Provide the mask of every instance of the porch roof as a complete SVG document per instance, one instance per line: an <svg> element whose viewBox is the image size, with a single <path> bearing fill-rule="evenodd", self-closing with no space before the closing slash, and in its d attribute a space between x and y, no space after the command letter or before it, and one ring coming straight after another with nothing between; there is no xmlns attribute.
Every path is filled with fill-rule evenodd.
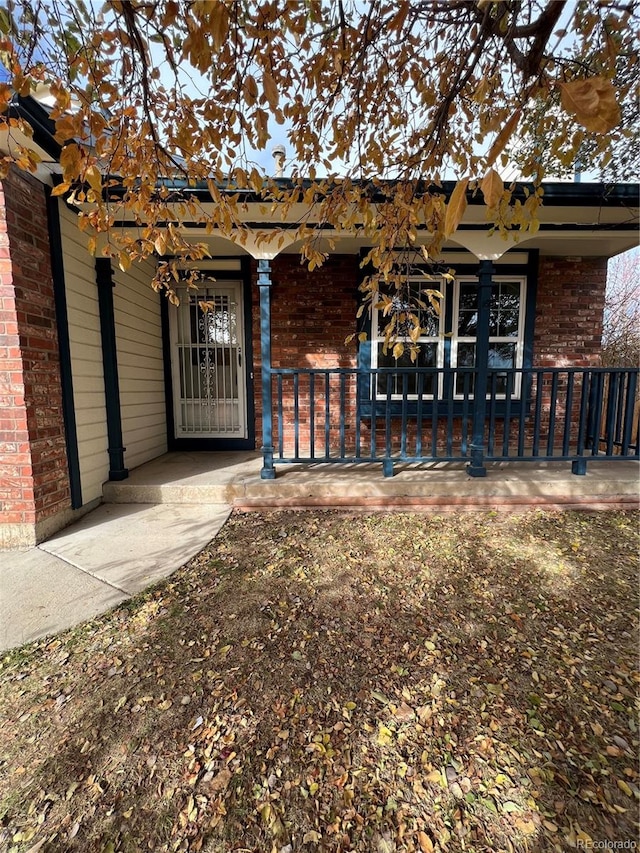
<svg viewBox="0 0 640 853"><path fill-rule="evenodd" d="M544 201L537 214L540 224L537 233L511 231L506 238L496 233L490 237L492 226L486 219L486 209L480 193L468 191L468 206L461 224L444 246L448 250L463 248L479 256L487 240L493 241L492 256L496 257L512 249L537 249L546 256L596 256L609 258L638 245L640 210L638 186L633 184L571 183L543 183ZM322 223L319 204L299 201L288 206L282 215L273 209L279 205L278 200L265 202L252 190L245 190L225 184L221 186L222 192L237 200L242 226L229 235L207 228L204 221L215 205L208 188L201 185L190 187L184 182L161 182L162 186L196 199L203 216L203 221L186 221L180 212L178 199L167 202L167 210L176 212L175 221L180 221L189 238L206 245L211 255L217 257L248 254L257 257L273 257L279 254L297 254L301 249L300 223L304 223L320 233L314 244L326 254L356 254L372 245L372 236L363 234L358 227L340 230ZM115 225L122 229L139 227L123 201ZM313 187L310 181L294 182L288 179L274 179L274 184L284 190L300 187L301 193ZM382 200L384 190L392 190L394 182L376 182L371 195L372 207ZM449 198L456 183L448 180L439 187L423 187ZM428 245L433 236L425 226L418 226L417 246ZM523 199L532 186L520 183L515 190L515 198ZM113 195L122 197L123 191L116 187Z"/></svg>
<svg viewBox="0 0 640 853"><path fill-rule="evenodd" d="M179 198L189 197L196 200L205 217L215 203L206 182L191 184L183 180L159 179L157 187L176 193L175 222L181 222L192 240L206 244L212 256L248 255L269 257L282 253L296 254L301 248L301 240L295 232L302 221L321 231L317 249L327 253L356 254L371 244L371 237L363 236L357 229L345 230L323 227L315 213L316 204L302 201L312 193L317 183L305 178L296 179L280 177L267 179L276 191L300 190L301 201L288 207L286 215L274 214L273 204L278 205L277 197L266 202L255 190L240 188L227 181L218 185L221 192L239 202L244 227L230 236L218 231L211 233L199 221L186 222L178 209ZM590 256L611 257L638 245L639 213L639 186L633 183L544 182L543 204L538 213L540 228L536 234L510 232L507 242L496 236L490 255L495 257L516 246L526 249L538 249L542 254L554 256ZM51 167L60 155L61 147L55 138L55 128L46 109L33 98L16 96L10 110L28 121L34 129L33 144L37 146L51 175ZM467 194L468 207L456 234L445 244L448 249L463 247L477 255L490 230L481 192L469 190ZM352 184L363 184L374 206L387 198L397 182L393 180L369 179L362 182L348 181ZM416 182L417 193L438 193L448 200L455 186L455 181L444 181L439 185ZM136 228L140 226L123 203L115 224L119 228ZM515 188L514 197L523 202L534 186L522 181ZM418 228L417 246L429 244L432 236L426 228ZM110 196L116 200L124 195L124 188L116 186L109 189ZM6 148L6 140L0 139L0 149ZM271 242L271 252L265 247Z"/></svg>

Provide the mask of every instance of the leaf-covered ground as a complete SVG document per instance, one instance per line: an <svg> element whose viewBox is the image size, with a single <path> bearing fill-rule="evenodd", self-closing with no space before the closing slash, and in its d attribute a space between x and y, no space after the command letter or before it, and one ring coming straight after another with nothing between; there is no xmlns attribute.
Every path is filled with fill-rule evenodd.
<svg viewBox="0 0 640 853"><path fill-rule="evenodd" d="M4 656L0 669L0 848L11 851L204 851L248 853L442 851L556 851L635 840L638 835L638 632L638 517L632 513L499 515L490 513L445 516L310 512L234 515L215 541L168 581L100 619Z"/></svg>

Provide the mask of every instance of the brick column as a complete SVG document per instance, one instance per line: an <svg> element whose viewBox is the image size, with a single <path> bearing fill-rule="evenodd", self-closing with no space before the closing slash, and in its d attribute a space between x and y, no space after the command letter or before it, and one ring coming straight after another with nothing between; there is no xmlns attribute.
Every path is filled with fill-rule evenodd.
<svg viewBox="0 0 640 853"><path fill-rule="evenodd" d="M34 544L58 527L52 518L71 507L62 404L59 355L51 264L45 187L31 176L13 169L0 185L0 464L3 474L0 487L0 547L24 547Z"/></svg>

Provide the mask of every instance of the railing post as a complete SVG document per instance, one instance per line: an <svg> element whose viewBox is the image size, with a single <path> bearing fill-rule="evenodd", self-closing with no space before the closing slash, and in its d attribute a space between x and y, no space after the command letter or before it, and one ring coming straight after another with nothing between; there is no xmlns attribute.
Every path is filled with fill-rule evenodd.
<svg viewBox="0 0 640 853"><path fill-rule="evenodd" d="M258 284L260 300L260 326L261 360L262 410L262 444L263 466L260 473L261 479L275 479L276 473L273 460L274 451L273 442L273 421L271 357L271 317L270 290L272 285L270 261L261 258L258 262Z"/></svg>
<svg viewBox="0 0 640 853"><path fill-rule="evenodd" d="M484 259L480 261L478 291L478 302L475 365L476 369L472 413L472 435L470 445L470 454L471 460L467 468L468 475L474 477L486 477L486 469L484 465L484 443L487 403L486 398L488 379L489 325L493 267L491 260Z"/></svg>

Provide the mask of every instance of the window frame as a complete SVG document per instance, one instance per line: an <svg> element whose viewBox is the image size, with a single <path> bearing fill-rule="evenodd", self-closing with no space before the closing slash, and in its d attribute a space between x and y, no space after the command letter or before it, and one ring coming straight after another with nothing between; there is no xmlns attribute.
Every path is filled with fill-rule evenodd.
<svg viewBox="0 0 640 853"><path fill-rule="evenodd" d="M527 276L522 274L518 275L498 274L492 276L492 284L509 283L519 283L520 287L518 319L518 336L489 336L489 344L499 343L515 344L514 364L512 369L521 369L523 365L525 344L527 295ZM466 275L461 275L456 277L453 284L451 332L446 334L450 334L449 368L454 369L458 367L458 349L460 343L477 343L477 335L473 337L458 334L460 311L460 304L461 284L468 283L478 283L478 276ZM519 401L521 397L522 374L516 374L510 400ZM457 392L454 386L453 395L454 400L464 400L464 395ZM496 393L495 400L507 400L506 393ZM473 399L474 393L469 393L469 399ZM491 395L487 392L486 399L490 399Z"/></svg>
<svg viewBox="0 0 640 853"><path fill-rule="evenodd" d="M441 309L438 319L438 335L422 336L415 342L419 345L424 344L436 344L436 368L444 368L445 311ZM384 336L379 331L379 311L373 306L371 317L371 362L370 366L372 370L379 369L378 358L379 345L384 342ZM377 402L383 400L401 401L403 397L402 393L383 394L377 392L377 374L372 374L370 381L370 394ZM420 290L430 288L442 291L444 285L442 279L432 277L428 278L424 275L411 275L408 280L418 282L425 285ZM438 398L442 399L443 374L438 374ZM407 401L417 401L420 397L416 394L407 394ZM420 395L422 400L433 400L433 393Z"/></svg>
<svg viewBox="0 0 640 853"><path fill-rule="evenodd" d="M532 367L535 327L539 255L539 249L524 250L527 260L511 262L507 260L496 264L493 280L520 280L522 286L518 338L519 349L517 365L524 369ZM401 395L387 402L386 396L375 396L371 378L367 373L374 365L372 334L374 316L372 311L365 310L362 314L357 327L358 332L366 332L366 340L358 342L357 366L363 372L358 381L358 406L362 417L385 417L390 407L392 416L401 415L403 411L414 412L418 409L417 395L403 403ZM444 325L443 340L440 345L442 354L438 366L446 369L454 366L452 351L453 309L452 288L457 280L478 280L478 263L455 262L455 281L442 283L442 279L433 276L428 279L430 286L436 287L440 285L445 296L441 318ZM440 396L436 404L428 405L423 411L425 419L437 415L460 416L467 404L462 396L454 394L453 379L442 374L446 384L438 389ZM512 395L508 400L504 394L496 396L493 412L497 417L506 416L513 417L512 403L517 399ZM518 411L523 412L523 405L530 406L529 380L520 389ZM422 401L433 401L433 395L423 395ZM373 273L368 267L363 274ZM515 253L523 253L516 248Z"/></svg>

